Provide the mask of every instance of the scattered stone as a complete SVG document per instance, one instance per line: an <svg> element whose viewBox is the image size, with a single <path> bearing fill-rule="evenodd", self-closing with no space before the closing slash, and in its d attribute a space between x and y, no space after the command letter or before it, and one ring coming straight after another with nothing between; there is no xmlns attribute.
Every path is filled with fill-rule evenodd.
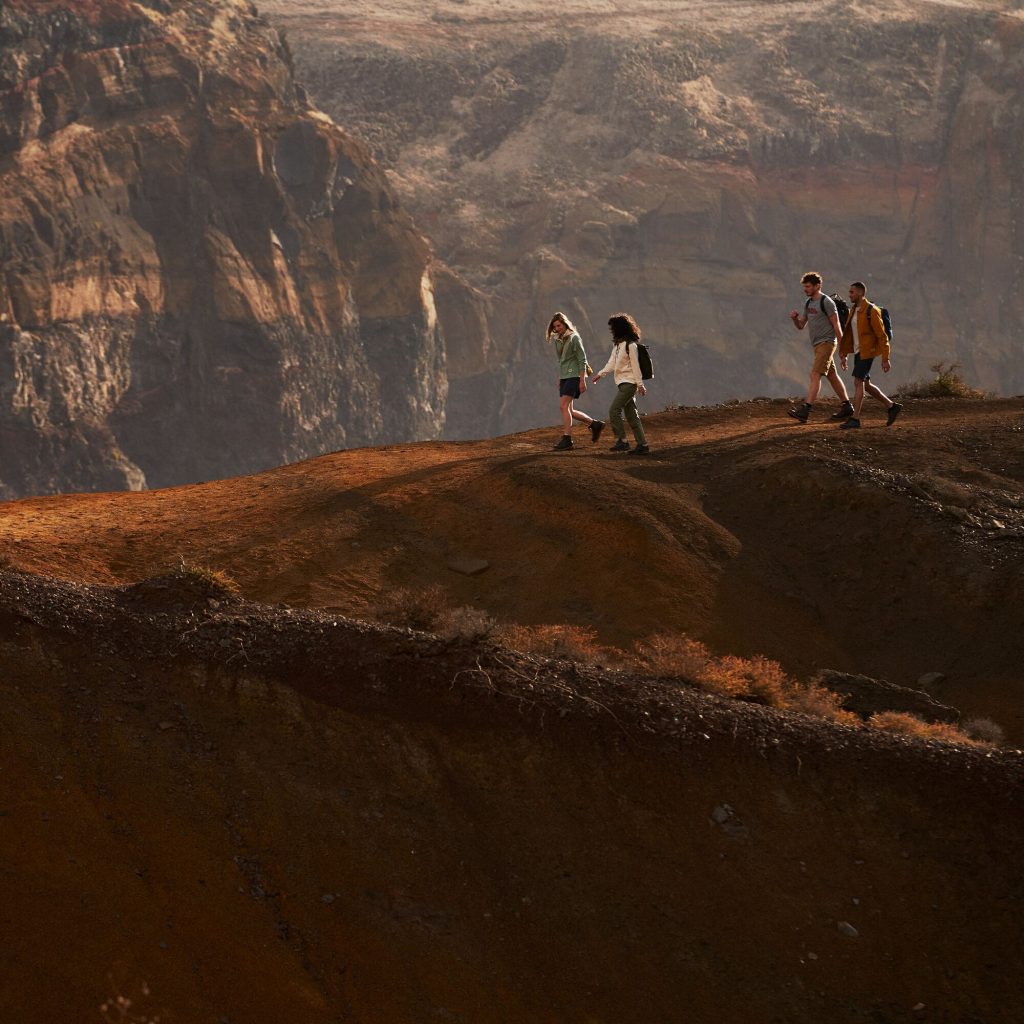
<svg viewBox="0 0 1024 1024"><path fill-rule="evenodd" d="M850 938L855 938L859 937L859 932L853 925L846 921L840 921L837 926L838 930L844 935Z"/></svg>
<svg viewBox="0 0 1024 1024"><path fill-rule="evenodd" d="M957 506L947 505L942 507L945 514L951 518L961 522L967 522L970 518L969 513L964 508Z"/></svg>
<svg viewBox="0 0 1024 1024"><path fill-rule="evenodd" d="M321 902L328 904L332 904L335 900L335 896L329 893L321 896Z"/></svg>
<svg viewBox="0 0 1024 1024"><path fill-rule="evenodd" d="M158 728L162 731L165 731L174 728L174 723L169 721L162 721L158 724Z"/></svg>
<svg viewBox="0 0 1024 1024"><path fill-rule="evenodd" d="M725 833L736 839L745 839L749 837L750 832L748 828L739 817L731 806L726 803L715 807L711 815L712 821L720 826Z"/></svg>
<svg viewBox="0 0 1024 1024"><path fill-rule="evenodd" d="M930 672L922 674L918 679L917 682L918 687L923 690L928 690L932 687L945 680L945 674L940 672Z"/></svg>
<svg viewBox="0 0 1024 1024"><path fill-rule="evenodd" d="M448 568L455 572L468 576L475 576L485 571L490 567L490 563L486 560L477 558L463 557L456 557L447 562Z"/></svg>

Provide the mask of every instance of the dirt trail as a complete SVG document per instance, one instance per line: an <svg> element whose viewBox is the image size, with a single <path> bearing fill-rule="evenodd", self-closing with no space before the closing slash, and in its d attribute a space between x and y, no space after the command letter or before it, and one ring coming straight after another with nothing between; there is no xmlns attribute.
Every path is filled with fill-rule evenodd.
<svg viewBox="0 0 1024 1024"><path fill-rule="evenodd" d="M792 426L782 404L765 402L658 414L648 420L655 455L639 461L585 445L568 454L550 452L551 432L536 431L482 442L421 444L340 452L259 475L161 491L32 499L0 506L0 555L20 567L70 580L110 584L144 579L185 561L227 571L249 599L324 608L366 618L390 590L441 584L451 605L479 606L503 621L591 626L602 641L625 647L650 634L685 631L723 652L769 655L803 676L827 667L855 671L911 686L926 671L947 675L936 694L968 713L992 716L1015 739L1023 736L1022 701L1021 561L1024 544L1024 401L916 403L891 431L871 418L854 437L826 425ZM488 571L471 578L452 571L449 563L463 556L489 561Z"/></svg>

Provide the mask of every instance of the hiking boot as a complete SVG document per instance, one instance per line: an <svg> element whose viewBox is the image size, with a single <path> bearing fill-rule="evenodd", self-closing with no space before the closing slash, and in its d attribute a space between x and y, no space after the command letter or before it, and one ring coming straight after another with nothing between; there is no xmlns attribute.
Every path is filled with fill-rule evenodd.
<svg viewBox="0 0 1024 1024"><path fill-rule="evenodd" d="M626 452L630 451L630 444L623 439L618 439L615 444L610 449L611 452Z"/></svg>
<svg viewBox="0 0 1024 1024"><path fill-rule="evenodd" d="M861 427L860 419L851 417L840 425L840 429L857 429Z"/></svg>
<svg viewBox="0 0 1024 1024"><path fill-rule="evenodd" d="M830 416L830 420L835 421L846 420L853 416L854 411L852 405L849 401L845 401L838 411Z"/></svg>
<svg viewBox="0 0 1024 1024"><path fill-rule="evenodd" d="M553 450L557 451L570 450L574 448L571 436L567 435L563 435L561 439L553 448Z"/></svg>
<svg viewBox="0 0 1024 1024"><path fill-rule="evenodd" d="M892 426L902 411L903 409L903 405L899 403L893 403L893 405L889 407L887 415L887 426Z"/></svg>
<svg viewBox="0 0 1024 1024"><path fill-rule="evenodd" d="M605 425L604 421L593 420L589 426L592 436L592 443L596 443Z"/></svg>
<svg viewBox="0 0 1024 1024"><path fill-rule="evenodd" d="M812 407L806 402L799 406L789 409L786 414L802 423L806 423Z"/></svg>
<svg viewBox="0 0 1024 1024"><path fill-rule="evenodd" d="M650 447L646 444L639 444L629 451L629 454L636 455L645 455L650 453Z"/></svg>

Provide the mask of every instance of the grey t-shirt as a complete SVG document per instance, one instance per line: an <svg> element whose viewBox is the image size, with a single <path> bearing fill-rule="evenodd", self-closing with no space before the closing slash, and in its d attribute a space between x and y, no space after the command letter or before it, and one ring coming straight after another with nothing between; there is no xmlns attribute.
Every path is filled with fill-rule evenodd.
<svg viewBox="0 0 1024 1024"><path fill-rule="evenodd" d="M808 301L803 314L808 317L806 326L813 346L835 340L835 332L830 318L838 313L836 305L832 298L822 292L817 299Z"/></svg>

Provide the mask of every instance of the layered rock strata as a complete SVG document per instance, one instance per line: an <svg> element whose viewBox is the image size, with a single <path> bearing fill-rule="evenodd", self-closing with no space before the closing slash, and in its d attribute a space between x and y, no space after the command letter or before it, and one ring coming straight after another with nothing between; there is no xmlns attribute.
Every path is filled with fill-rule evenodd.
<svg viewBox="0 0 1024 1024"><path fill-rule="evenodd" d="M142 488L244 472L346 446L441 434L446 402L445 351L434 305L432 255L366 150L310 105L293 78L290 54L279 36L245 0L40 2L6 0L0 14L0 497L71 489ZM460 280L448 274L444 291L458 299Z"/></svg>
<svg viewBox="0 0 1024 1024"><path fill-rule="evenodd" d="M529 0L501 12L489 4L426 5L390 0L385 13L356 2L342 10L309 0L268 0L267 12L289 29L301 74L320 103L370 143L443 259L462 270L489 299L491 342L500 357L467 388L478 396L495 386L487 429L501 431L551 421L550 364L543 355L542 329L553 309L564 309L580 323L598 366L606 354L606 317L621 308L633 313L645 329L660 367L649 403L698 403L769 394L796 394L804 387L810 347L785 316L801 299L799 277L807 268L821 270L831 291L865 279L871 296L891 309L897 332L890 386L927 375L935 361L959 362L972 384L1003 394L1024 392L1019 293L1022 273L1019 68L1024 51L1024 24L1014 3L870 2L824 14L820 4L652 3L628 14L608 0L574 0L553 11ZM451 429L480 430L453 408ZM515 365L507 392L499 383Z"/></svg>

